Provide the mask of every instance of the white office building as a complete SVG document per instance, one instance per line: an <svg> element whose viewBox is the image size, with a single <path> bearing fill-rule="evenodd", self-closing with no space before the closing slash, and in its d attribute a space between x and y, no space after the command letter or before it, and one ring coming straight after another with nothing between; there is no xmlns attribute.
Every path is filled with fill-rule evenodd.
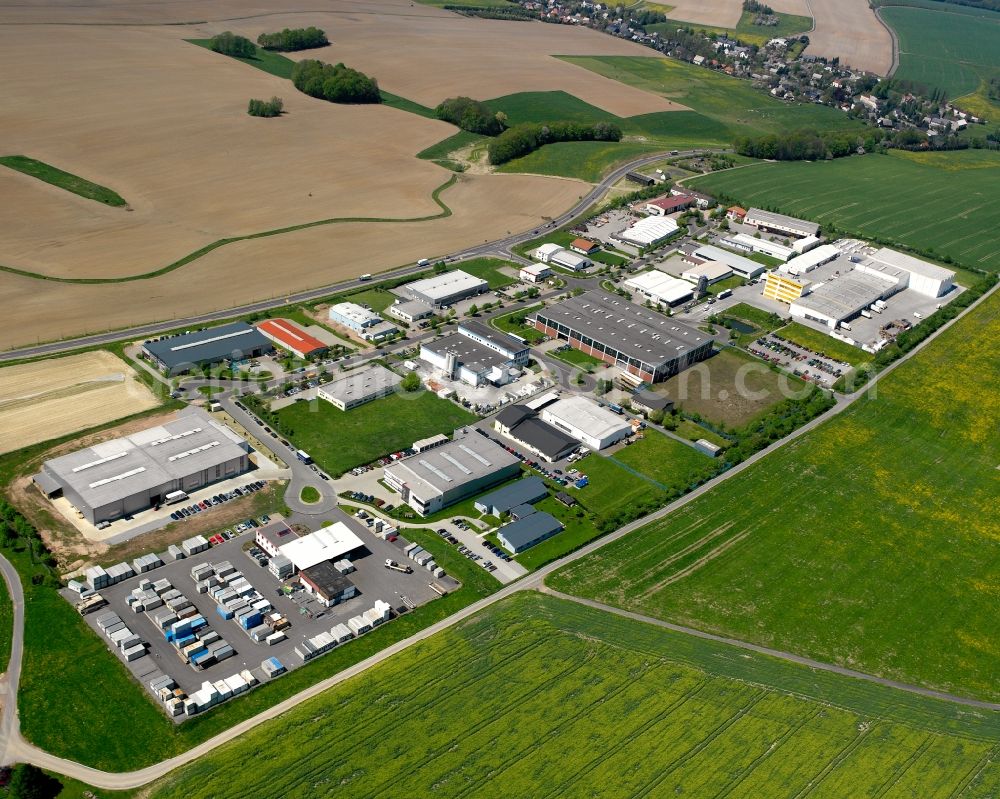
<svg viewBox="0 0 1000 799"><path fill-rule="evenodd" d="M558 401L542 409L539 415L542 420L594 450L601 450L629 436L632 431L631 424L624 418L582 396L572 396Z"/></svg>

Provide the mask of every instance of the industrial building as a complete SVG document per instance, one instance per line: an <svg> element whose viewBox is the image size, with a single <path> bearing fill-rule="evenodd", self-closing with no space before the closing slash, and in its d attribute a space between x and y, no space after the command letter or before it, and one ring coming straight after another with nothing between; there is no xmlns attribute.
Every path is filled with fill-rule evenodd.
<svg viewBox="0 0 1000 799"><path fill-rule="evenodd" d="M358 590L351 580L335 568L328 559L298 572L298 580L307 593L314 595L324 606L331 607L356 596Z"/></svg>
<svg viewBox="0 0 1000 799"><path fill-rule="evenodd" d="M461 322L457 331L432 341L421 344L419 358L451 379L457 379L475 387L487 384L504 385L517 378L527 364L530 350L523 341L510 335L492 329L478 322Z"/></svg>
<svg viewBox="0 0 1000 799"><path fill-rule="evenodd" d="M908 274L906 287L920 294L935 298L940 297L949 292L954 286L954 272L906 254L886 248L881 248L860 264L855 269L864 269L872 274L881 273L887 270L899 270Z"/></svg>
<svg viewBox="0 0 1000 799"><path fill-rule="evenodd" d="M420 301L437 308L449 306L461 300L487 292L489 288L487 281L460 270L455 270L405 284L400 290L412 299Z"/></svg>
<svg viewBox="0 0 1000 799"><path fill-rule="evenodd" d="M502 526L497 532L498 540L503 547L513 554L517 554L555 535L563 529L562 523L549 513L537 511L506 525Z"/></svg>
<svg viewBox="0 0 1000 799"><path fill-rule="evenodd" d="M279 555L289 559L297 571L307 570L325 561L331 561L348 556L362 548L364 544L345 522L337 521L318 530L285 543L278 550Z"/></svg>
<svg viewBox="0 0 1000 799"><path fill-rule="evenodd" d="M681 278L691 282L697 284L704 278L706 285L711 285L731 276L733 274L732 270L728 265L714 261L706 261L698 265L689 267L681 273Z"/></svg>
<svg viewBox="0 0 1000 799"><path fill-rule="evenodd" d="M703 245L694 250L693 256L701 262L713 261L722 263L730 267L735 274L744 279L754 279L766 270L766 266L738 254L710 245ZM691 264L692 260L688 257L686 261Z"/></svg>
<svg viewBox="0 0 1000 799"><path fill-rule="evenodd" d="M836 259L841 256L841 251L835 246L831 244L826 244L812 249L791 259L780 267L779 271L795 276L803 275L819 267Z"/></svg>
<svg viewBox="0 0 1000 799"><path fill-rule="evenodd" d="M341 302L330 307L328 311L328 317L331 322L345 327L355 332L368 341L380 341L399 333L398 327L386 321L378 314L353 302Z"/></svg>
<svg viewBox="0 0 1000 799"><path fill-rule="evenodd" d="M763 294L764 298L790 304L806 294L811 281L805 278L784 273L777 270L767 273Z"/></svg>
<svg viewBox="0 0 1000 799"><path fill-rule="evenodd" d="M764 231L782 234L799 238L818 235L819 230L819 224L776 213L769 212L758 208L751 208L747 213L744 219L744 223Z"/></svg>
<svg viewBox="0 0 1000 799"><path fill-rule="evenodd" d="M693 327L605 292L594 290L536 311L531 321L535 328L549 336L566 341L576 348L649 383L661 382L711 355L713 344L712 337Z"/></svg>
<svg viewBox="0 0 1000 799"><path fill-rule="evenodd" d="M546 243L537 248L533 253L534 258L546 264L554 264L573 271L581 271L594 264L590 259L582 255L570 251L554 243Z"/></svg>
<svg viewBox="0 0 1000 799"><path fill-rule="evenodd" d="M783 245L761 238L757 238L744 233L739 233L721 240L722 245L734 249L752 253L757 252L785 262L796 253L792 247Z"/></svg>
<svg viewBox="0 0 1000 799"><path fill-rule="evenodd" d="M281 546L297 538L298 534L294 531L282 520L271 522L256 529L255 542L270 558L278 557Z"/></svg>
<svg viewBox="0 0 1000 799"><path fill-rule="evenodd" d="M170 376L181 374L208 365L220 364L226 361L238 362L262 356L275 350L272 342L255 328L242 322L236 322L218 327L165 337L157 341L146 341L142 348L150 359Z"/></svg>
<svg viewBox="0 0 1000 799"><path fill-rule="evenodd" d="M540 413L542 420L562 431L593 450L601 450L622 440L632 434L632 426L628 419L622 417L582 396L572 396L558 401L542 409Z"/></svg>
<svg viewBox="0 0 1000 799"><path fill-rule="evenodd" d="M822 239L817 235L810 235L792 242L792 249L796 254L801 255L818 246Z"/></svg>
<svg viewBox="0 0 1000 799"><path fill-rule="evenodd" d="M638 389L631 397L630 404L633 409L647 414L654 411L660 411L668 414L674 407L674 401L666 396L648 390Z"/></svg>
<svg viewBox="0 0 1000 799"><path fill-rule="evenodd" d="M393 393L402 381L401 377L382 365L374 363L346 373L329 382L323 384L318 387L317 396L333 405L341 411L346 411L363 404Z"/></svg>
<svg viewBox="0 0 1000 799"><path fill-rule="evenodd" d="M189 407L166 423L123 437L100 443L44 462L40 473L34 477L35 484L50 498L63 496L92 524L115 520L164 503L168 495L178 492L190 493L216 482L234 477L249 470L248 446L239 435L201 410Z"/></svg>
<svg viewBox="0 0 1000 799"><path fill-rule="evenodd" d="M476 500L474 506L478 512L496 517L500 517L516 507L537 502L548 497L548 490L541 478L534 476L528 476L512 482Z"/></svg>
<svg viewBox="0 0 1000 799"><path fill-rule="evenodd" d="M395 462L383 468L383 475L386 482L414 511L423 516L429 515L518 475L520 471L520 461L500 445L481 435L458 435L454 440L428 451Z"/></svg>
<svg viewBox="0 0 1000 799"><path fill-rule="evenodd" d="M644 204L642 210L646 213L652 216L666 216L675 212L684 210L695 204L695 198L685 194L678 195L669 195L648 201Z"/></svg>
<svg viewBox="0 0 1000 799"><path fill-rule="evenodd" d="M746 217L747 211L739 206L732 206L727 209L726 214L726 218L731 221L742 223Z"/></svg>
<svg viewBox="0 0 1000 799"><path fill-rule="evenodd" d="M540 263L529 266L523 266L519 271L519 280L528 283L540 283L552 275L552 270L545 263Z"/></svg>
<svg viewBox="0 0 1000 799"><path fill-rule="evenodd" d="M693 295L692 285L687 281L673 277L659 270L653 269L636 275L623 282L624 287L629 291L657 305L663 305L672 307L691 299Z"/></svg>
<svg viewBox="0 0 1000 799"><path fill-rule="evenodd" d="M569 244L569 249L583 255L588 255L600 249L600 245L596 242L583 238L577 238Z"/></svg>
<svg viewBox="0 0 1000 799"><path fill-rule="evenodd" d="M792 302L789 307L791 317L817 322L833 330L840 324L853 318L876 301L886 299L902 289L898 276L870 274L856 269L845 275L841 276L835 280L816 285L812 292Z"/></svg>
<svg viewBox="0 0 1000 799"><path fill-rule="evenodd" d="M273 342L303 359L322 355L329 349L328 345L307 333L294 324L282 319L277 320L267 320L256 325L258 331Z"/></svg>
<svg viewBox="0 0 1000 799"><path fill-rule="evenodd" d="M617 240L642 248L654 245L668 238L678 231L679 227L676 221L668 217L650 216L640 220L614 236Z"/></svg>
<svg viewBox="0 0 1000 799"><path fill-rule="evenodd" d="M434 313L434 308L429 304L425 302L417 300L411 300L407 301L398 299L386 309L388 314L406 323L411 324L423 319L431 317Z"/></svg>
<svg viewBox="0 0 1000 799"><path fill-rule="evenodd" d="M517 404L505 407L494 418L494 428L500 433L516 442L525 449L549 462L556 462L569 456L578 446L577 440L539 419L536 410L526 405Z"/></svg>

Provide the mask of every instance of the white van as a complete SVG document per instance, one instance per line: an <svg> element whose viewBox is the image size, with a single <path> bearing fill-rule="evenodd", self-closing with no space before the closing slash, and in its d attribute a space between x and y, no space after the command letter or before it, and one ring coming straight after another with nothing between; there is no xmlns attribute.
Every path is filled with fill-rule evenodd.
<svg viewBox="0 0 1000 799"><path fill-rule="evenodd" d="M417 265L420 266L426 266L430 264L430 260L426 258L422 258L417 261Z"/></svg>

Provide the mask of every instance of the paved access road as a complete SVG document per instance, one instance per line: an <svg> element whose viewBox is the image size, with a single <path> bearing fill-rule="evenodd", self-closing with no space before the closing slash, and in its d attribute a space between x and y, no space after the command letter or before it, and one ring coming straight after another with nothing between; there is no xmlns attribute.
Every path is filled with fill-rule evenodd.
<svg viewBox="0 0 1000 799"><path fill-rule="evenodd" d="M157 322L111 332L89 335L47 344L25 347L0 353L0 363L18 359L61 353L81 348L108 344L122 340L133 340L182 328L195 327L241 315L267 311L293 304L317 300L333 294L363 288L371 283L356 279L291 294L284 298L267 300L166 322ZM464 249L458 253L434 257L431 261L457 261L489 255L501 255L507 258L515 257L509 251L511 247L541 235L544 230L559 227L571 221L589 208L629 171L655 163L671 156L670 152L661 152L628 163L616 169L597 184L573 207L559 217L542 221L535 229ZM429 267L415 264L377 275L379 280L399 277L424 271ZM677 152L677 157L716 150L709 148Z"/></svg>
<svg viewBox="0 0 1000 799"><path fill-rule="evenodd" d="M104 789L127 790L145 785L239 737L244 733L403 651L417 643L453 626L519 591L545 590L544 581L548 575L653 521L670 514L842 412L871 391L879 381L919 352L944 331L994 293L997 285L976 302L875 378L868 386L849 395L838 397L837 404L825 414L676 501L607 535L515 582L333 676L312 686L181 754L140 770L121 773L104 772L46 753L21 737L15 701L23 643L23 600L17 575L10 563L0 555L0 570L8 583L14 603L14 623L12 655L7 675L1 726L3 763L29 762ZM897 682L805 658L794 653L768 649L748 642L721 637L568 596L571 600L685 633L696 635L813 668L873 682L896 689L983 710L1000 711L1000 703L976 700Z"/></svg>

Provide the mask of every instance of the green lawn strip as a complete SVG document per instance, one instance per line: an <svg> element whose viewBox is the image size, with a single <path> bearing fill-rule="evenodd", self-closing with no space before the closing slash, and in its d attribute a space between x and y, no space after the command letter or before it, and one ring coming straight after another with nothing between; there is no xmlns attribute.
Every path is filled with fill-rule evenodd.
<svg viewBox="0 0 1000 799"><path fill-rule="evenodd" d="M293 403L277 411L287 437L296 447L305 450L330 476L337 476L356 466L369 463L384 455L409 447L414 441L446 430L450 431L475 420L475 416L454 403L439 398L431 392L422 391L411 394L394 394L344 412L323 401Z"/></svg>
<svg viewBox="0 0 1000 799"><path fill-rule="evenodd" d="M6 671L11 652L13 625L13 611L10 596L5 582L0 578L0 672Z"/></svg>
<svg viewBox="0 0 1000 799"><path fill-rule="evenodd" d="M252 58L242 58L218 53L221 57L230 58L261 70L269 74L286 79L291 79L293 69L296 62L282 54L257 47L257 56ZM211 39L188 39L187 42L214 52L212 48Z"/></svg>
<svg viewBox="0 0 1000 799"><path fill-rule="evenodd" d="M345 297L346 300L357 304L367 305L373 310L379 312L383 311L395 302L397 296L388 290L377 287L373 287L352 293Z"/></svg>
<svg viewBox="0 0 1000 799"><path fill-rule="evenodd" d="M872 361L872 356L859 348L832 338L824 333L805 326L797 322L793 322L775 331L775 335L833 359L856 366Z"/></svg>
<svg viewBox="0 0 1000 799"><path fill-rule="evenodd" d="M122 197L112 190L32 158L21 155L0 156L0 164L7 167L88 199L94 200L113 207L124 207L127 203Z"/></svg>
<svg viewBox="0 0 1000 799"><path fill-rule="evenodd" d="M707 290L709 294L715 295L725 290L730 290L737 288L746 284L746 280L738 276L734 275L718 281L708 286Z"/></svg>
<svg viewBox="0 0 1000 799"><path fill-rule="evenodd" d="M999 699L995 653L982 643L993 639L996 628L994 578L1000 558L1000 544L993 533L1000 458L1000 408L982 399L1000 380L1000 365L994 355L999 326L1000 295L993 295L914 357L881 380L874 395L866 395L845 411L670 515L560 571L550 582L556 587L658 617L899 680L993 701Z"/></svg>
<svg viewBox="0 0 1000 799"><path fill-rule="evenodd" d="M551 350L546 353L549 357L555 358L573 366L579 367L585 371L592 371L593 368L604 366L604 362L597 358L574 348L562 351Z"/></svg>
<svg viewBox="0 0 1000 799"><path fill-rule="evenodd" d="M380 90L383 105L385 105L430 119L437 119L434 109L429 108L418 103L382 90Z"/></svg>
<svg viewBox="0 0 1000 799"><path fill-rule="evenodd" d="M663 150L663 145L634 142L572 141L548 144L526 155L498 166L497 171L504 173L521 173L549 175L572 178L596 184L616 166L647 154Z"/></svg>
<svg viewBox="0 0 1000 799"><path fill-rule="evenodd" d="M417 153L416 157L425 160L435 161L445 159L453 152L487 140L489 137L465 131L461 131Z"/></svg>
<svg viewBox="0 0 1000 799"><path fill-rule="evenodd" d="M721 313L723 315L747 322L762 331L767 331L779 328L786 324L785 320L778 316L745 303L741 302L727 308Z"/></svg>
<svg viewBox="0 0 1000 799"><path fill-rule="evenodd" d="M338 786L363 783L364 795L428 795L435 792L484 799L515 791L524 796L590 796L596 799L639 794L650 786L694 796L711 796L749 780L747 795L774 796L805 792L818 781L849 779L865 795L875 795L891 776L910 770L948 795L963 788L1000 740L999 714L972 714L956 706L793 664L627 619L553 597L526 592L510 598L313 699L165 777L150 788L150 799L202 796L277 799L316 779ZM356 734L361 728L378 738L394 735L392 760ZM943 746L925 761L918 758L930 734ZM876 745L862 759L847 756L867 739ZM356 721L357 727L338 723L345 717Z"/></svg>
<svg viewBox="0 0 1000 799"><path fill-rule="evenodd" d="M689 419L681 419L678 423L677 428L673 432L686 439L692 441L703 439L724 448L730 445L732 442L694 421Z"/></svg>
<svg viewBox="0 0 1000 799"><path fill-rule="evenodd" d="M513 320L522 318L543 307L543 304L534 304L491 319L489 324L499 330L516 335L524 339L530 344L535 344L544 340L545 335L534 328Z"/></svg>
<svg viewBox="0 0 1000 799"><path fill-rule="evenodd" d="M753 25L753 21L757 15L748 11L743 11L740 19L735 28L729 28L670 20L645 26L647 33L671 34L679 27L689 27L715 35L730 35L748 44L761 47L774 38L786 38L807 32L811 29L813 22L811 17L776 12L772 15L778 18L778 25L772 26Z"/></svg>
<svg viewBox="0 0 1000 799"><path fill-rule="evenodd" d="M71 278L45 275L11 267L0 265L0 271L26 277L55 282L77 284L104 284L128 282L151 279L167 274L192 262L223 246L237 242L274 236L320 226L349 223L377 223L381 222L404 223L425 222L452 216L452 211L440 198L441 193L455 184L457 180L457 176L452 176L432 192L431 198L442 210L438 213L421 217L401 218L347 217L326 219L239 236L220 239L195 251L168 265L152 271L115 278Z"/></svg>
<svg viewBox="0 0 1000 799"><path fill-rule="evenodd" d="M306 485L300 490L300 500L305 503L312 504L319 502L321 498L321 494L315 487Z"/></svg>
<svg viewBox="0 0 1000 799"><path fill-rule="evenodd" d="M486 280L492 290L503 288L517 282L516 273L520 268L518 264L507 260L489 257L482 257L456 263L455 268ZM502 272L500 268L507 268L515 271L515 276L511 276Z"/></svg>
<svg viewBox="0 0 1000 799"><path fill-rule="evenodd" d="M898 249L911 250L920 257L982 271L1000 271L1000 254L991 231L1000 228L1000 204L992 201L1000 174L1000 153L983 149L948 152L912 153L898 151L837 159L829 162L789 162L765 164L713 173L688 180L686 186L713 194L723 202L762 207L819 222L828 237L851 236ZM934 204L925 203L928 186L933 187ZM948 208L942 219L941 207Z"/></svg>

